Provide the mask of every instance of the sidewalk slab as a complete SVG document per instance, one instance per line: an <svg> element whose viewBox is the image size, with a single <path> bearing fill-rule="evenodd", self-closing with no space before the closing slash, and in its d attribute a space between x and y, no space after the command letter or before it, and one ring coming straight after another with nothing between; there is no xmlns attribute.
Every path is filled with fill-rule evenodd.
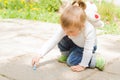
<svg viewBox="0 0 120 80"><path fill-rule="evenodd" d="M88 77L82 80L120 80L120 75L116 74L112 74L103 72L98 72L96 73L91 75L91 77Z"/></svg>
<svg viewBox="0 0 120 80"><path fill-rule="evenodd" d="M12 79L19 80L62 80L60 79L69 80L76 80L84 78L82 77L86 77L86 76L91 74L95 72L94 71L93 69L87 69L87 70L80 73L74 72L72 72L68 66L66 64L60 63L55 59L42 62L40 67L35 71L32 69L31 64L30 65L32 55L24 55L24 56L13 58L15 59L10 59L8 63L3 63L3 65L0 65L0 73L1 73Z"/></svg>
<svg viewBox="0 0 120 80"><path fill-rule="evenodd" d="M120 57L119 59L115 59L112 63L109 63L106 67L104 71L108 73L115 74L113 75L118 74L120 77L120 68L119 70L120 66Z"/></svg>
<svg viewBox="0 0 120 80"><path fill-rule="evenodd" d="M6 78L5 79L4 75L0 75L0 80L10 80ZM2 78L2 76L3 76L3 77Z"/></svg>
<svg viewBox="0 0 120 80"><path fill-rule="evenodd" d="M120 59L116 60L114 60L114 62L106 66L104 71L97 71L89 77L88 77L85 79L83 80L120 80L120 68L119 70L120 66Z"/></svg>

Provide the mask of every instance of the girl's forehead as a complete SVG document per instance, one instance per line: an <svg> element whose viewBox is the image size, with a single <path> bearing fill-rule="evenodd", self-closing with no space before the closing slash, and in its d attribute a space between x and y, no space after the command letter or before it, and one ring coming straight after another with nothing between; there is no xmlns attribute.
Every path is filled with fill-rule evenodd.
<svg viewBox="0 0 120 80"><path fill-rule="evenodd" d="M69 26L71 27L67 27L67 28L65 27L62 29L67 30L75 30L80 28L73 26Z"/></svg>

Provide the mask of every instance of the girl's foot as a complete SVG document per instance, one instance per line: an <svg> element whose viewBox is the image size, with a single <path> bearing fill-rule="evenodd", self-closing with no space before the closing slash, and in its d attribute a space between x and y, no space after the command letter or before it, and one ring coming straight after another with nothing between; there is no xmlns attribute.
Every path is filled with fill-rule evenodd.
<svg viewBox="0 0 120 80"><path fill-rule="evenodd" d="M96 56L96 68L97 68L102 71L104 70L105 63L105 59L101 56Z"/></svg>
<svg viewBox="0 0 120 80"><path fill-rule="evenodd" d="M58 59L59 62L64 63L66 62L67 58L67 56L61 55Z"/></svg>

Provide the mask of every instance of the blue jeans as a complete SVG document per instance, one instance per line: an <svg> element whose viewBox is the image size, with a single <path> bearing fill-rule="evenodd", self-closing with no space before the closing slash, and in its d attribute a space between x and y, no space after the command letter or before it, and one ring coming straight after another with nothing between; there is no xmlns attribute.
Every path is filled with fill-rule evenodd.
<svg viewBox="0 0 120 80"><path fill-rule="evenodd" d="M70 66L78 65L81 61L82 60L83 52L84 48L80 47L78 47L78 46L74 44L72 40L67 37L69 36L67 36L63 37L63 38L58 44L58 46L63 56L64 55L68 57L66 63ZM93 53L95 53L96 47L96 45L93 50ZM89 67L90 65L91 60L89 63ZM94 61L93 60L93 62L94 62Z"/></svg>

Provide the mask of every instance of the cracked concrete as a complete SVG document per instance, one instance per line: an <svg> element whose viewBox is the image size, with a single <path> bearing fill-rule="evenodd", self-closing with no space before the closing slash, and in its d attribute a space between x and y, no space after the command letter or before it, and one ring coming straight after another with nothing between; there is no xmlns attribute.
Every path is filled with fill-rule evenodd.
<svg viewBox="0 0 120 80"><path fill-rule="evenodd" d="M18 19L1 19L0 22L0 80L120 80L120 68L119 70L120 64L120 35L98 35L98 46L97 53L98 53L104 56L107 62L106 66L104 71L100 71L96 69L88 69L84 71L80 72L72 72L69 67L65 64L60 63L56 60L60 53L57 47L56 47L45 56L40 62L41 63L39 68L35 71L32 69L31 64L31 59L36 55L36 51L40 49L43 44L52 36L57 29L58 24L46 23L41 22L37 21L24 20Z"/></svg>

